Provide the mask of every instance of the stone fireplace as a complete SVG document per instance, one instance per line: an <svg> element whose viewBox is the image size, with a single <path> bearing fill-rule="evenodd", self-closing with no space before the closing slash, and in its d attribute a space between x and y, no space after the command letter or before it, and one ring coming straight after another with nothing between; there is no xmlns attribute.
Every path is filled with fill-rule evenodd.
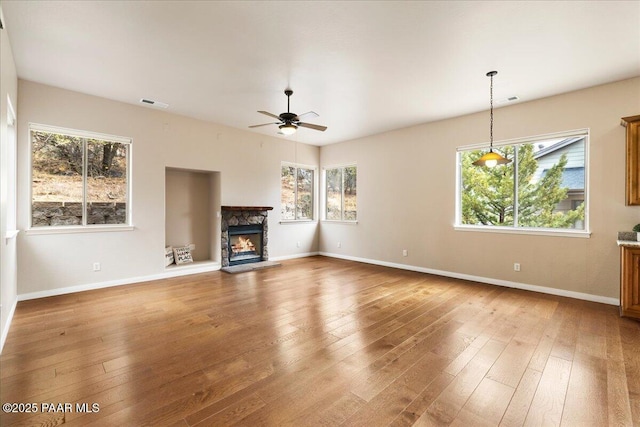
<svg viewBox="0 0 640 427"><path fill-rule="evenodd" d="M238 206L221 206L222 217L221 222L221 264L223 268L235 265L264 261L268 260L268 223L267 219L269 211L273 209L272 207Z"/></svg>

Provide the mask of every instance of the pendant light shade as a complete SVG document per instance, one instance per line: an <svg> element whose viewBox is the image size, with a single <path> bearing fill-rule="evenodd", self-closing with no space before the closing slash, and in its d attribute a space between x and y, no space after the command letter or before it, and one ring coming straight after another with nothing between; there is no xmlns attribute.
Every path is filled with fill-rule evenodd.
<svg viewBox="0 0 640 427"><path fill-rule="evenodd" d="M495 152L493 152L491 148L490 151L482 156L476 161L472 165L479 166L493 167L499 164L506 164L512 161L506 158Z"/></svg>
<svg viewBox="0 0 640 427"><path fill-rule="evenodd" d="M511 160L504 157L499 154L500 153L493 152L493 78L497 73L497 71L491 71L486 74L491 79L490 92L490 148L489 152L485 154L473 163L473 165L478 166L483 166L491 168L497 165L506 164L511 162Z"/></svg>

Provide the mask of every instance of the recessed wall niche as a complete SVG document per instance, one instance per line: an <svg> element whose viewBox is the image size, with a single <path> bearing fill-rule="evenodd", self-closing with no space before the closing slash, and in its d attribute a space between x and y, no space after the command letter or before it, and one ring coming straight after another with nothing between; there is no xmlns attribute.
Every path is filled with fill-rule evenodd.
<svg viewBox="0 0 640 427"><path fill-rule="evenodd" d="M195 245L192 255L195 265L201 265L207 263L220 263L220 219L217 214L220 210L220 172L194 170L166 167L165 172L165 246L185 246L191 244ZM175 264L166 268L176 268Z"/></svg>

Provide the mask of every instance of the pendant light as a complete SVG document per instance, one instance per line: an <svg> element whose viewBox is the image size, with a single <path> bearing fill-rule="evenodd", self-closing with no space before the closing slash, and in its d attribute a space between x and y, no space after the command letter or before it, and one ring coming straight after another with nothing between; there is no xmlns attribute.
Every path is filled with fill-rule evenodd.
<svg viewBox="0 0 640 427"><path fill-rule="evenodd" d="M473 165L478 166L485 166L491 168L499 164L506 164L512 161L504 157L499 154L500 153L493 152L493 78L497 73L497 71L491 71L486 74L491 79L490 92L490 148L489 152L480 157L477 161L473 162Z"/></svg>

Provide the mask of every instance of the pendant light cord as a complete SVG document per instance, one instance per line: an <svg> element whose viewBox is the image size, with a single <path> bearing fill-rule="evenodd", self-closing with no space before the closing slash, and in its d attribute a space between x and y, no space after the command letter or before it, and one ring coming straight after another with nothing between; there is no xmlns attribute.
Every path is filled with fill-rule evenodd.
<svg viewBox="0 0 640 427"><path fill-rule="evenodd" d="M492 71L490 74L489 72L490 78L490 131L490 148L492 151L493 143L493 120L494 122L493 113L493 77L494 75Z"/></svg>

